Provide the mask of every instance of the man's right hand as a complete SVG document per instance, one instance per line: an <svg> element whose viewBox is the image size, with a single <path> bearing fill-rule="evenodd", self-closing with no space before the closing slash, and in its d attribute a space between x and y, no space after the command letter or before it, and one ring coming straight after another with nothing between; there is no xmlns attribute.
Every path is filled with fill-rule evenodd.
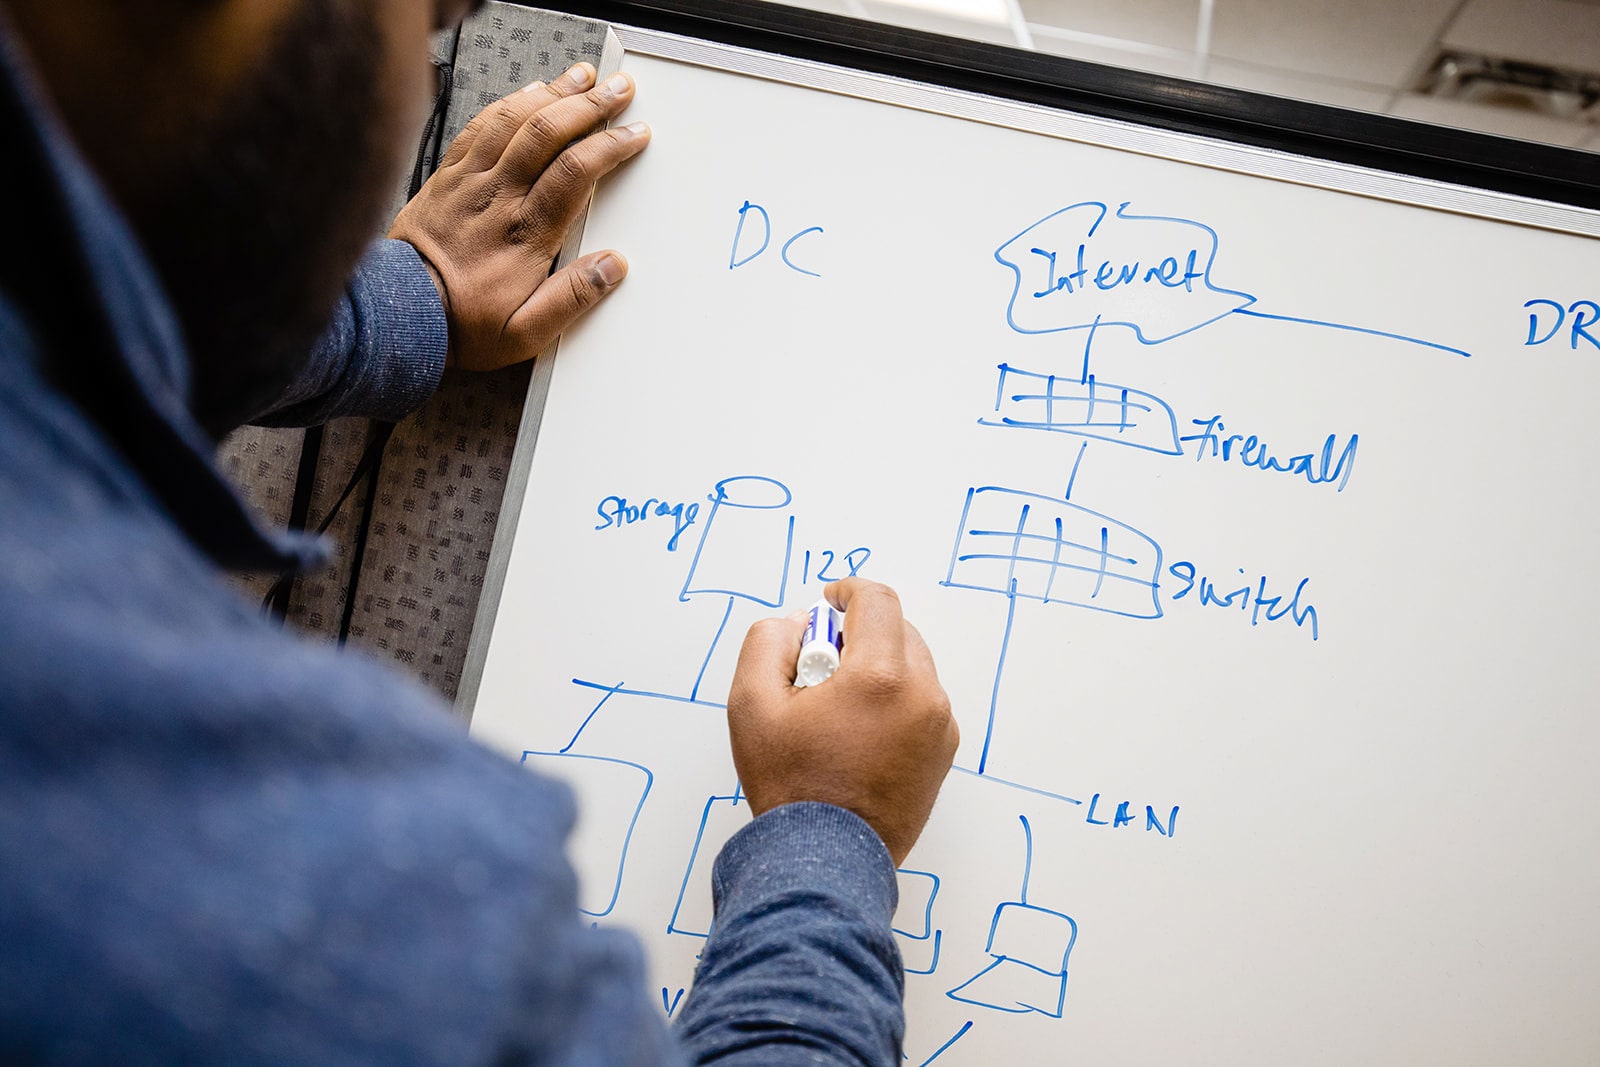
<svg viewBox="0 0 1600 1067"><path fill-rule="evenodd" d="M897 866L902 863L925 824L958 747L959 732L927 646L916 629L904 619L898 598L890 587L852 577L826 587L828 600L846 613L845 642L838 671L821 686L795 688L796 663L805 627L803 614L756 623L745 638L729 696L728 713L734 763L754 814L799 801L819 801L843 807L862 817L879 834Z"/></svg>

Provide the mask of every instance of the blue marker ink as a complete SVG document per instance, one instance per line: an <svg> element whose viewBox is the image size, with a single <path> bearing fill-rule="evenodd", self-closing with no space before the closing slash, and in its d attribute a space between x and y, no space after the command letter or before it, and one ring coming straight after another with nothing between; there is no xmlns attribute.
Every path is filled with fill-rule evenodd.
<svg viewBox="0 0 1600 1067"><path fill-rule="evenodd" d="M615 874L609 886L609 896L597 907L578 906L580 912L597 919L608 916L616 906L631 845L642 812L655 780L654 773L642 764L610 757L572 753L565 750L558 752L524 750L520 762L525 766L547 769L560 760L568 769L556 773L569 776L586 774L606 791L632 802L632 809L615 858ZM602 887L591 887L591 892L605 893Z"/></svg>
<svg viewBox="0 0 1600 1067"><path fill-rule="evenodd" d="M602 521L593 528L597 531L613 528L621 528L652 517L672 517L675 530L667 542L667 551L675 551L682 535L697 519L700 509L699 503L695 502L673 504L657 498L649 498L641 505L630 504L626 498L619 495L611 495L602 499L596 509L596 513Z"/></svg>
<svg viewBox="0 0 1600 1067"><path fill-rule="evenodd" d="M797 272L813 277L822 277L819 272L807 269L796 264L790 257L790 249L802 238L814 233L820 234L824 232L822 226L811 226L796 233L785 242L780 252L780 257L785 265Z"/></svg>
<svg viewBox="0 0 1600 1067"><path fill-rule="evenodd" d="M942 930L934 925L933 910L940 886L940 878L931 872L902 869L896 873L900 891L900 908L895 915L903 913L920 918L920 922L907 922L908 929L897 925L892 927L892 932L903 940L901 947L905 974L931 975L938 969L942 946ZM907 954L912 950L928 957L926 966L918 966ZM922 905L918 917L916 904L920 899Z"/></svg>
<svg viewBox="0 0 1600 1067"><path fill-rule="evenodd" d="M1181 559L1168 567L1168 572L1184 584L1169 597L1175 602L1197 592L1197 603L1201 606L1212 606L1225 609L1238 608L1241 614L1249 612L1251 626L1259 626L1263 618L1272 623L1289 616L1299 629L1309 624L1312 641L1318 641L1320 634L1317 610L1305 593L1310 578L1301 578L1286 604L1284 595L1267 596L1268 578L1264 575L1253 581L1247 578L1241 586L1222 592L1211 579L1199 574L1195 563ZM1244 574L1243 568L1238 568L1240 575Z"/></svg>
<svg viewBox="0 0 1600 1067"><path fill-rule="evenodd" d="M793 546L794 514L787 510L793 498L789 488L774 479L754 475L725 478L716 483L711 505L679 599L685 601L698 594L741 597L774 608L782 606Z"/></svg>
<svg viewBox="0 0 1600 1067"><path fill-rule="evenodd" d="M820 600L810 609L797 663L795 686L800 687L814 686L826 681L838 670L843 642L842 617L826 600Z"/></svg>
<svg viewBox="0 0 1600 1067"><path fill-rule="evenodd" d="M1600 305L1592 300L1578 300L1564 307L1561 303L1550 299L1536 298L1528 301L1522 306L1526 309L1534 309L1540 305L1553 309L1554 320L1542 336L1537 336L1541 323L1541 315L1538 310L1530 311L1527 339L1524 343L1528 347L1546 344L1558 335L1569 311L1572 316L1569 332L1569 348L1577 351L1580 338L1596 350L1600 350L1600 342L1588 329L1600 320Z"/></svg>
<svg viewBox="0 0 1600 1067"><path fill-rule="evenodd" d="M1163 827L1152 806L1146 805L1145 809L1146 815L1146 831L1154 829L1163 837L1171 837L1175 832L1176 819L1179 812L1179 806L1175 805L1171 808L1167 823Z"/></svg>
<svg viewBox="0 0 1600 1067"><path fill-rule="evenodd" d="M705 939L710 937L713 918L701 893L691 893L689 886L698 872L703 879L709 877L704 867L710 864L723 838L715 831L707 838L708 825L718 813L719 804L737 808L741 795L737 792L732 795L712 796L706 801L674 908L666 929L668 935L682 935Z"/></svg>
<svg viewBox="0 0 1600 1067"><path fill-rule="evenodd" d="M806 584L814 577L817 581L826 584L838 581L845 577L856 577L871 555L871 550L864 546L859 546L841 555L832 550L805 551L803 561L801 584ZM814 576L811 569L813 554L822 561ZM830 573L841 563L847 568L847 574Z"/></svg>
<svg viewBox="0 0 1600 1067"><path fill-rule="evenodd" d="M1076 606L1136 618L1160 618L1162 611L1156 594L1162 567L1158 543L1130 525L1060 499L994 486L974 487L967 492L949 570L942 586L986 591L1008 596Z"/></svg>
<svg viewBox="0 0 1600 1067"><path fill-rule="evenodd" d="M1212 279L1221 241L1215 229L1196 220L1172 216L1133 214L1125 201L1112 212L1107 201L1090 200L1055 211L1010 238L993 254L996 261L1013 272L1012 291L1006 309L1006 323L1018 333L1035 334L1072 330L1095 331L1100 325L1128 327L1140 344L1153 345L1173 339L1235 314L1385 338L1466 357L1471 353L1452 346L1384 330L1255 310L1256 296L1219 285ZM1600 319L1600 305L1585 325Z"/></svg>
<svg viewBox="0 0 1600 1067"><path fill-rule="evenodd" d="M773 239L773 226L771 214L762 205L746 200L738 210L738 218L729 260L729 270L736 270L751 263L768 251ZM815 234L824 234L823 226L812 225L795 232L784 241L779 252L779 256L784 266L797 273L812 277L822 277L819 272L800 265L791 258L791 249L803 239ZM752 251L743 251L744 246L753 242L745 240L747 223L753 212L758 218L761 236L759 246Z"/></svg>
<svg viewBox="0 0 1600 1067"><path fill-rule="evenodd" d="M1038 1013L1058 1020L1063 1015L1069 960L1078 932L1077 922L1065 913L1028 903L1033 851L1032 830L1025 816L1019 816L1026 841L1026 854L1020 900L1001 903L994 913L985 950L992 961L971 978L945 993L954 1000L1010 1014Z"/></svg>
<svg viewBox="0 0 1600 1067"><path fill-rule="evenodd" d="M924 1060L920 1067L928 1067L971 1030L974 1025L974 1020L966 1020L956 1033L937 1048L931 1056Z"/></svg>
<svg viewBox="0 0 1600 1067"><path fill-rule="evenodd" d="M1190 419L1191 423L1201 428L1199 433L1180 437L1181 443L1198 442L1195 454L1197 462L1209 455L1227 462L1236 459L1243 465L1302 476L1312 485L1337 481L1336 492L1342 492L1351 475L1359 443L1359 434L1351 433L1335 461L1334 454L1339 435L1328 434L1319 453L1300 454L1284 459L1271 455L1266 444L1255 435L1234 434L1223 436L1226 427L1219 414L1206 419Z"/></svg>
<svg viewBox="0 0 1600 1067"><path fill-rule="evenodd" d="M1002 363L994 408L997 418L979 418L979 425L1055 432L1097 439L1168 455L1181 455L1174 412L1166 402L1147 392L1101 381L1089 373L1081 383L1073 379L1021 370Z"/></svg>
<svg viewBox="0 0 1600 1067"><path fill-rule="evenodd" d="M1382 330L1303 317L1274 314L1246 308L1236 309L1235 314L1265 320L1293 323L1385 338L1449 353L1470 359L1471 352L1436 342Z"/></svg>
<svg viewBox="0 0 1600 1067"><path fill-rule="evenodd" d="M1005 316L1012 330L1033 334L1121 325L1130 329L1141 344L1157 344L1208 325L1256 301L1251 294L1219 286L1211 279L1220 241L1214 229L1194 220L1129 213L1130 202L1122 202L1113 213L1105 201L1084 201L1051 213L1008 240L993 254L997 262L1013 271L1013 288Z"/></svg>
<svg viewBox="0 0 1600 1067"><path fill-rule="evenodd" d="M738 211L738 218L728 269L733 270L746 265L768 249L771 239L771 222L769 213L761 206L746 200ZM762 234L760 247L740 258L740 246L748 216L752 210L759 213L762 230Z"/></svg>

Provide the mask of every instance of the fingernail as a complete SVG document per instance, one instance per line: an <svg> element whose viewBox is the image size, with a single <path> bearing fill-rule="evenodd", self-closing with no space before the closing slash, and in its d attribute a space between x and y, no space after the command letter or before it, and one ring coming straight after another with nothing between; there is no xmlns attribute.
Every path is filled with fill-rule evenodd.
<svg viewBox="0 0 1600 1067"><path fill-rule="evenodd" d="M521 91L524 93L532 93L545 87L545 83L541 80L535 80L524 87Z"/></svg>
<svg viewBox="0 0 1600 1067"><path fill-rule="evenodd" d="M649 135L650 131L649 124L639 121L628 124L621 128L625 131L632 137L640 137Z"/></svg>
<svg viewBox="0 0 1600 1067"><path fill-rule="evenodd" d="M620 96L630 88L631 80L626 74L618 73L610 77L605 84L606 89L612 96Z"/></svg>
<svg viewBox="0 0 1600 1067"><path fill-rule="evenodd" d="M570 68L565 76L573 85L584 86L590 83L595 73L593 67L586 63L579 63Z"/></svg>
<svg viewBox="0 0 1600 1067"><path fill-rule="evenodd" d="M592 267L592 272L595 283L602 288L607 289L614 287L624 278L627 272L627 265L620 255L613 253L608 253L600 258Z"/></svg>

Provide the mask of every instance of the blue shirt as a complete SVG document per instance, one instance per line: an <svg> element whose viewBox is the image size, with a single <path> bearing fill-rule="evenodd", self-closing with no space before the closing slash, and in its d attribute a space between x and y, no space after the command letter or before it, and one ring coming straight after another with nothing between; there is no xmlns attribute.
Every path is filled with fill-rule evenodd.
<svg viewBox="0 0 1600 1067"><path fill-rule="evenodd" d="M854 814L822 804L789 805L755 818L722 851L714 871L715 922L693 989L670 1029L646 992L643 956L633 937L581 923L564 846L575 816L571 794L467 740L436 696L359 654L308 642L269 623L228 582L227 567L280 567L317 555L310 542L260 532L212 464L212 446L187 409L189 367L174 314L138 244L60 128L0 27L0 200L12 215L0 277L0 1061L49 1063L532 1063L547 1064L900 1062L902 974L889 923L896 898L893 865L875 833ZM274 417L399 416L430 395L444 362L445 322L430 278L410 246L385 241L358 268L328 333Z"/></svg>

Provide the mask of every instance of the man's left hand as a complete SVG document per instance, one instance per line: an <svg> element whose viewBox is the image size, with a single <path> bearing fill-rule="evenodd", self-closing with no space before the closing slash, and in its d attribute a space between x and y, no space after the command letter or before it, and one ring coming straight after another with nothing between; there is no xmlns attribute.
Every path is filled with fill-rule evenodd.
<svg viewBox="0 0 1600 1067"><path fill-rule="evenodd" d="M480 112L450 146L432 178L398 216L388 236L413 244L435 277L449 324L449 366L486 371L534 357L613 289L627 273L627 263L618 252L607 250L588 254L552 275L549 270L585 205L595 181L647 146L650 130L642 123L596 131L626 108L635 93L632 79L621 73L592 88L594 69L582 62L548 85L537 82Z"/></svg>

